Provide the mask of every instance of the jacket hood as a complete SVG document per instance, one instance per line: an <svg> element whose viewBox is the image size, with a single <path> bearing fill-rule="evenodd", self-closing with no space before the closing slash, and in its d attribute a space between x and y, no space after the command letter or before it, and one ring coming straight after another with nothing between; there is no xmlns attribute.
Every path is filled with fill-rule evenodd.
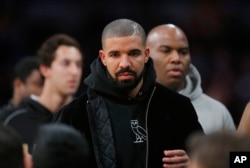
<svg viewBox="0 0 250 168"><path fill-rule="evenodd" d="M35 112L39 118L38 111L39 113L40 114L44 114L42 115L47 114L52 115L52 112L44 106L38 102L37 97L38 96L32 95L30 96L23 101L21 105L20 103L20 107L26 108L30 110L31 112Z"/></svg>
<svg viewBox="0 0 250 168"><path fill-rule="evenodd" d="M192 64L190 66L189 72L186 77L186 83L185 88L179 91L179 93L188 97L192 100L191 101L199 97L203 92L202 88L201 87L201 78L199 73L196 67Z"/></svg>
<svg viewBox="0 0 250 168"><path fill-rule="evenodd" d="M128 99L128 93L125 92L124 89L119 88L114 85L108 78L107 74L107 70L105 66L102 63L99 57L93 61L90 67L91 73L85 78L84 82L89 88L90 89L103 95L110 96L114 98L124 99ZM147 93L151 87L155 84L156 74L153 66L153 62L151 58L150 57L147 63L145 63L145 67L143 77L143 85L140 91L140 95L144 95L144 93Z"/></svg>

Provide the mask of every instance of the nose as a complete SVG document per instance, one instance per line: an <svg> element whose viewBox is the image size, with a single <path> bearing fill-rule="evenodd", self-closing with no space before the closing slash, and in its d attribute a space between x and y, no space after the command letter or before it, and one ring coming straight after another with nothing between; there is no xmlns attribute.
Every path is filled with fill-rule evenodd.
<svg viewBox="0 0 250 168"><path fill-rule="evenodd" d="M74 64L73 63L70 67L70 70L71 74L75 75L79 75L77 74L81 73L81 69L78 65Z"/></svg>
<svg viewBox="0 0 250 168"><path fill-rule="evenodd" d="M180 63L180 56L178 52L179 51L172 51L170 58L170 60L172 63L176 63L176 64Z"/></svg>
<svg viewBox="0 0 250 168"><path fill-rule="evenodd" d="M121 69L126 68L127 68L131 66L131 63L128 55L124 55L121 57L120 64L120 68L123 68Z"/></svg>

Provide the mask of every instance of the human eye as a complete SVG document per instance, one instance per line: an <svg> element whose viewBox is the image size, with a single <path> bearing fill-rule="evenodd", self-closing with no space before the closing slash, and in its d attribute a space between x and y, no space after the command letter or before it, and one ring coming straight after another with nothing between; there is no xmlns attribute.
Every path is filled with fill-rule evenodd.
<svg viewBox="0 0 250 168"><path fill-rule="evenodd" d="M189 54L189 49L187 48L182 48L184 49L180 49L179 52L180 55L185 56Z"/></svg>
<svg viewBox="0 0 250 168"><path fill-rule="evenodd" d="M160 52L167 54L171 52L171 51L170 47L161 47L160 50Z"/></svg>
<svg viewBox="0 0 250 168"><path fill-rule="evenodd" d="M129 55L135 57L140 55L141 53L142 52L138 50L134 50L130 52L129 51Z"/></svg>
<svg viewBox="0 0 250 168"><path fill-rule="evenodd" d="M119 53L117 52L112 52L108 55L111 57L114 57L115 58L119 56Z"/></svg>
<svg viewBox="0 0 250 168"><path fill-rule="evenodd" d="M67 60L64 60L60 63L64 66L67 66L71 63Z"/></svg>
<svg viewBox="0 0 250 168"><path fill-rule="evenodd" d="M71 61L67 59L65 59L61 61L61 65L65 67L71 66L70 65Z"/></svg>
<svg viewBox="0 0 250 168"><path fill-rule="evenodd" d="M80 61L78 62L76 62L76 66L79 68L82 68L82 62Z"/></svg>

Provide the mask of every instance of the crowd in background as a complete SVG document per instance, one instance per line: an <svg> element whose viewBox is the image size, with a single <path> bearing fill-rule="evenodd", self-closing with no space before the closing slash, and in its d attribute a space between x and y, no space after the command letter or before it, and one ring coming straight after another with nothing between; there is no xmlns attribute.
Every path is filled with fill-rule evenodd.
<svg viewBox="0 0 250 168"><path fill-rule="evenodd" d="M11 81L9 73L12 70L13 66L21 57L29 55L34 55L42 41L55 33L66 33L72 35L82 44L85 55L83 74L87 76L89 73L89 66L92 60L97 57L99 50L101 46L100 39L101 32L105 24L114 19L123 17L135 20L143 26L147 32L153 27L159 24L169 23L173 23L181 27L187 34L189 40L193 64L198 68L201 74L204 92L224 103L232 114L237 125L246 102L250 100L250 91L247 89L250 83L250 52L248 46L248 40L250 35L249 30L250 25L249 12L250 3L244 0L236 1L231 0L213 1L206 0L200 1L189 1L185 0L169 1L160 0L156 1L131 0L107 1L59 0L52 1L46 0L29 0L25 1L9 0L4 0L0 2L0 66L0 104L5 104L11 96ZM83 84L78 90L85 90Z"/></svg>

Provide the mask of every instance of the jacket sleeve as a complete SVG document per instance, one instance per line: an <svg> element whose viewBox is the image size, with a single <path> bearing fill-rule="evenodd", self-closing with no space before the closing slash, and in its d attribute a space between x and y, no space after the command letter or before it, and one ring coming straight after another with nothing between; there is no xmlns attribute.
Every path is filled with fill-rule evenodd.
<svg viewBox="0 0 250 168"><path fill-rule="evenodd" d="M187 98L186 101L186 113L184 113L184 118L190 122L188 123L193 123L189 125L190 132L199 132L204 133L204 131L199 121L198 122L198 117L195 109L189 98Z"/></svg>

